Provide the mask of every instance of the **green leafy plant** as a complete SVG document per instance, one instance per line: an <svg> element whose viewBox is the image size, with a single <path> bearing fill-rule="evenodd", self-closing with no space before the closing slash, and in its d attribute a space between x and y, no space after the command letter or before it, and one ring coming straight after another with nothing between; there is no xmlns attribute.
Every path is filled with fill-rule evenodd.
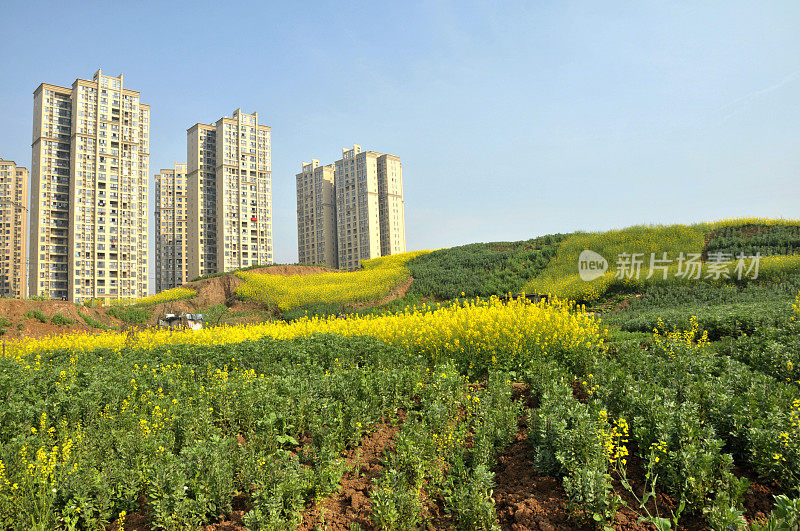
<svg viewBox="0 0 800 531"><path fill-rule="evenodd" d="M87 314L81 313L83 312L78 312L79 315L84 322L89 326L99 329L105 330L114 329L114 327L105 324L95 319L91 316Z"/></svg>
<svg viewBox="0 0 800 531"><path fill-rule="evenodd" d="M492 497L492 491L494 484L494 474L483 465L480 465L470 472L462 468L451 474L453 485L452 494L446 498L449 509L455 514L459 529L466 530L480 530L485 531L498 530L494 499Z"/></svg>
<svg viewBox="0 0 800 531"><path fill-rule="evenodd" d="M75 320L65 316L59 312L56 312L50 319L50 323L60 326L66 326L70 325L75 324Z"/></svg>
<svg viewBox="0 0 800 531"><path fill-rule="evenodd" d="M800 528L800 498L791 499L785 495L777 495L775 498L775 507L769 519L766 523L762 524L754 522L751 527L751 531L795 531Z"/></svg>
<svg viewBox="0 0 800 531"><path fill-rule="evenodd" d="M419 498L418 490L412 487L405 476L399 471L391 468L378 482L370 494L374 524L378 529L385 530L411 531L417 529L421 516L422 507Z"/></svg>
<svg viewBox="0 0 800 531"><path fill-rule="evenodd" d="M45 324L48 320L48 317L39 309L33 309L25 312L24 316L29 319L35 319Z"/></svg>
<svg viewBox="0 0 800 531"><path fill-rule="evenodd" d="M129 323L136 324L142 324L146 322L151 318L153 310L148 308L129 306L114 306L107 309L108 315Z"/></svg>

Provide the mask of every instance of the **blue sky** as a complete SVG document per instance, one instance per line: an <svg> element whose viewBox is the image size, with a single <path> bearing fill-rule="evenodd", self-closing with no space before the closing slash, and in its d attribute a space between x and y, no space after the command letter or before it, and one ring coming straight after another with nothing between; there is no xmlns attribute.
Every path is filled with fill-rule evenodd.
<svg viewBox="0 0 800 531"><path fill-rule="evenodd" d="M555 232L604 229L640 223L688 222L739 216L800 217L800 4L793 2L521 2L208 2L127 2L5 2L0 54L0 156L31 166L32 92L42 81L69 86L76 77L90 78L98 67L125 80L152 108L151 173L186 158L186 128L197 122L211 122L239 107L272 127L275 261L296 262L295 174L311 157L332 163L351 144L398 155L403 162L408 249L434 248L478 241L518 240Z"/></svg>

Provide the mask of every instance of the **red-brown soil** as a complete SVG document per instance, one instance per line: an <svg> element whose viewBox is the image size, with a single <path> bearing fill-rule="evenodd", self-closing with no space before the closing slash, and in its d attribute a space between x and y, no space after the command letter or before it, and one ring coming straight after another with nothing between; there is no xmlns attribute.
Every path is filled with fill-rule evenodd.
<svg viewBox="0 0 800 531"><path fill-rule="evenodd" d="M96 331L99 330L90 326L81 318L80 314L86 315L104 324L112 326L118 326L120 322L106 314L103 308L89 308L62 301L39 301L12 299L0 299L0 317L5 318L9 323L4 335L0 336L0 340L12 341L28 337L39 337L64 334L76 331ZM49 322L50 317L58 313L76 322L70 325L56 325ZM25 316L26 312L38 310L48 317L48 322L44 323L34 318Z"/></svg>
<svg viewBox="0 0 800 531"><path fill-rule="evenodd" d="M243 494L237 494L232 501L232 509L231 514L226 517L220 515L220 522L205 526L205 531L244 531L248 528L244 524L243 519L244 515L253 507L247 507L247 496Z"/></svg>
<svg viewBox="0 0 800 531"><path fill-rule="evenodd" d="M514 442L499 456L495 471L495 483L494 496L497 514L502 528L516 531L537 530L552 531L582 529L570 522L566 497L560 480L552 477L541 476L535 469L531 458L532 454L527 441L527 430L523 429L518 433Z"/></svg>
<svg viewBox="0 0 800 531"><path fill-rule="evenodd" d="M589 399L589 395L582 385L578 380L574 380L571 385L573 390L573 397L577 400L583 403L587 403Z"/></svg>
<svg viewBox="0 0 800 531"><path fill-rule="evenodd" d="M383 469L381 458L384 452L393 448L394 438L399 429L399 425L383 422L361 440L360 445L344 454L347 470L342 474L340 491L323 500L320 504L314 504L305 511L299 531L311 531L315 529L342 530L349 530L353 523L360 525L362 529L373 529L369 496L374 480L379 477ZM402 410L398 415L401 422L406 417Z"/></svg>
<svg viewBox="0 0 800 531"><path fill-rule="evenodd" d="M124 531L148 531L151 529L150 522L150 511L146 503L147 497L143 494L138 497L137 503L140 509L125 516L123 526ZM118 519L105 527L106 531L117 531L120 527L120 523Z"/></svg>
<svg viewBox="0 0 800 531"><path fill-rule="evenodd" d="M593 306L591 310L595 313L602 314L610 313L620 311L624 309L635 299L643 297L643 293L638 293L636 294L630 295L621 300L610 300L596 306Z"/></svg>
<svg viewBox="0 0 800 531"><path fill-rule="evenodd" d="M767 481L761 478L753 471L740 467L735 467L733 473L738 477L744 477L751 483L744 495L744 501L745 517L749 522L766 520L774 507L774 496L786 493L776 483Z"/></svg>
<svg viewBox="0 0 800 531"><path fill-rule="evenodd" d="M64 334L76 331L99 332L100 330L89 325L79 315L84 314L105 325L123 330L137 327L109 315L104 307L90 308L63 301L40 301L9 299L0 299L0 316L9 322L4 335L0 336L0 341L13 341L29 337L41 337ZM236 322L261 322L265 308L261 304L254 302L244 302L236 299L235 289L243 281L233 274L228 274L217 277L187 283L183 286L197 291L195 298L158 304L148 308L152 311L152 316L145 326L157 324L159 318L167 313L199 313L210 306L225 304L229 309L229 314L237 313L243 315ZM276 265L253 269L255 273L285 276L298 275L306 275L342 271L318 266L296 265ZM409 278L405 283L393 289L389 295L381 300L355 306L358 308L384 304L396 298L404 296L413 281ZM72 325L57 326L49 322L49 318L57 312L75 321ZM47 324L24 315L31 310L40 310L48 319Z"/></svg>

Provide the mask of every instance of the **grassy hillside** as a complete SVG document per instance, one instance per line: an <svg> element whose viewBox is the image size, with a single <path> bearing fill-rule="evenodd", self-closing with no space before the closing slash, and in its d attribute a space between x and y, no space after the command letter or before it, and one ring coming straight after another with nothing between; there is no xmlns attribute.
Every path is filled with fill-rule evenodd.
<svg viewBox="0 0 800 531"><path fill-rule="evenodd" d="M739 252L749 256L758 253L766 258L760 260L757 277L779 281L800 267L800 247L796 246L800 231L800 220L770 220L742 219L695 225L639 226L613 231L594 233L576 233L566 238L559 247L557 254L541 274L530 279L524 287L526 292L547 293L589 303L599 301L614 293L637 293L650 286L696 283L696 279L679 277L679 256L701 255L704 265L701 273L702 281L715 281L719 284L727 284L739 279L734 273ZM579 255L585 250L592 250L608 260L609 269L602 277L588 282L580 279L578 267ZM620 277L615 273L621 269L617 259L624 253L640 253L643 263L640 276ZM731 279L707 277L710 271L706 265L710 253L732 263L728 269ZM666 258L670 263L663 263L667 268L665 281L663 271L657 269L649 279L651 253L658 259ZM744 267L750 267L753 261L745 260ZM751 275L743 274L745 283Z"/></svg>
<svg viewBox="0 0 800 531"><path fill-rule="evenodd" d="M426 252L401 255L408 258L404 263L404 281L410 274L414 281L404 296L379 305L364 304L355 309L351 301L357 301L356 294L365 287L359 286L349 295L342 288L347 282L340 272L337 276L320 277L320 281L330 283L328 296L322 296L310 285L299 287L300 281L292 287L289 282L281 283L285 292L266 295L271 300L305 300L303 304L291 304L282 314L284 319L291 320L308 315L321 317L343 313L350 315L365 315L401 312L407 309L424 308L433 303L444 303L459 299L519 293L528 279L542 272L555 254L558 245L567 235L556 234L518 242L478 243ZM378 264L388 264L393 256L366 262L364 272L348 273L349 278L356 279ZM377 300L379 296L362 300ZM263 292L271 292L272 287Z"/></svg>
<svg viewBox="0 0 800 531"><path fill-rule="evenodd" d="M410 260L407 266L415 279L410 290L411 295L427 296L442 300L464 297L485 297L519 292L529 279L539 274L548 264L555 254L559 244L567 235L556 234L519 242L478 243L462 246L437 250Z"/></svg>
<svg viewBox="0 0 800 531"><path fill-rule="evenodd" d="M600 233L576 233L565 239L559 247L556 257L552 260L541 274L530 279L524 287L525 291L531 293L548 293L581 301L590 301L599 299L609 290L618 284L614 280L614 274L610 271L603 277L591 282L585 282L579 277L578 264L579 255L585 250L591 250L606 258L611 266L618 255L622 253L641 253L645 256L655 253L667 252L668 256L676 256L680 253L700 253L703 247L704 229L682 225L673 225L662 227L641 226ZM618 283L632 288L633 282Z"/></svg>

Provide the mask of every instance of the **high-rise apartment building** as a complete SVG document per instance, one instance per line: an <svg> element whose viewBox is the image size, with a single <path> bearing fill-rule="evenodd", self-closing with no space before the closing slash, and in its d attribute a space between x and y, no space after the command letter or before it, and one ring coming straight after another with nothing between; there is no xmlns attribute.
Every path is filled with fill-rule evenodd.
<svg viewBox="0 0 800 531"><path fill-rule="evenodd" d="M27 292L26 275L27 247L28 172L26 168L17 166L13 161L4 160L0 157L0 297L26 298Z"/></svg>
<svg viewBox="0 0 800 531"><path fill-rule="evenodd" d="M381 244L379 210L378 169L378 158L380 154L373 151L362 151L360 146L354 145L352 149L342 148L342 159L335 161L335 175L338 239L338 255L339 267L345 269L356 269L363 260L381 256Z"/></svg>
<svg viewBox="0 0 800 531"><path fill-rule="evenodd" d="M216 127L198 123L187 131L187 147L188 151L187 168L188 217L187 230L188 238L187 256L188 274L190 278L217 272L216 237Z"/></svg>
<svg viewBox="0 0 800 531"><path fill-rule="evenodd" d="M218 120L215 125L197 124L187 131L187 162L189 201L189 277L221 271L228 271L257 264L271 264L273 260L271 174L271 132L269 127L258 123L258 113L246 114L237 109L232 118L224 117Z"/></svg>
<svg viewBox="0 0 800 531"><path fill-rule="evenodd" d="M140 102L139 93L124 87L122 74L116 77L104 75L98 69L92 80L76 79L71 88L42 83L34 93L34 121L32 150L30 272L29 279L30 295L41 295L80 302L89 299L137 298L148 295L148 205L150 108Z"/></svg>
<svg viewBox="0 0 800 531"><path fill-rule="evenodd" d="M342 149L342 158L333 164L333 178L334 216L325 209L328 188L326 184L330 175L330 166L320 166L316 160L303 165L303 172L297 176L298 252L300 263L320 263L319 257L321 253L327 256L331 249L336 248L336 267L344 269L356 269L363 260L405 252L405 238L402 166L398 157L371 151L362 151L361 146L355 145L350 149ZM333 224L336 228L336 237L331 237L327 228ZM333 263L327 258L324 263L329 266Z"/></svg>
<svg viewBox="0 0 800 531"><path fill-rule="evenodd" d="M297 199L298 247L299 264L322 264L331 268L338 268L337 230L336 225L336 201L334 187L334 164L322 166L313 158L311 163L302 163L302 172L296 175Z"/></svg>
<svg viewBox="0 0 800 531"><path fill-rule="evenodd" d="M387 154L377 157L380 232L381 256L404 253L406 249L403 190L402 173L402 164L397 156Z"/></svg>
<svg viewBox="0 0 800 531"><path fill-rule="evenodd" d="M155 236L156 240L155 271L156 293L179 286L188 281L187 248L187 163L175 163L174 169L162 169L155 177Z"/></svg>

